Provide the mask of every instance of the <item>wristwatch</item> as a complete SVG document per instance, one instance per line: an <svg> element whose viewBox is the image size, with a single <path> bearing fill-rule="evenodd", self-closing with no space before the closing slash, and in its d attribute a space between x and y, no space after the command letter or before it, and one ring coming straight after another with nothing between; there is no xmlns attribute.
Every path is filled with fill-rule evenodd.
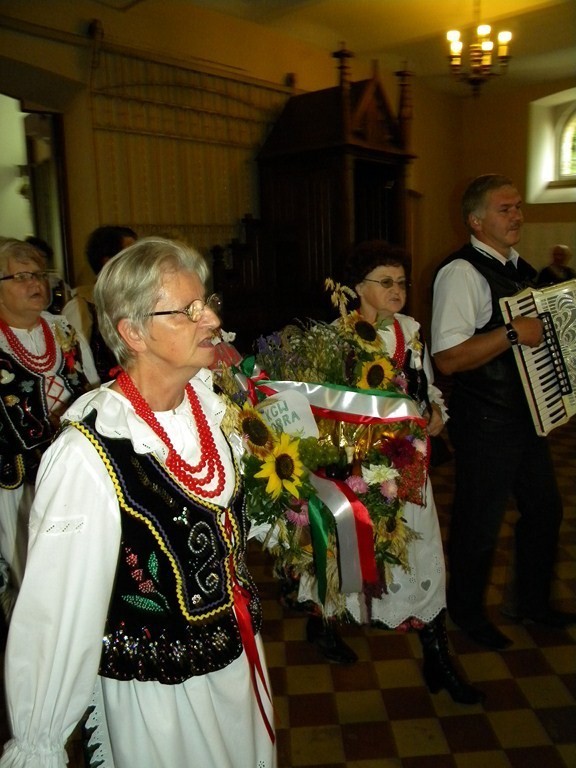
<svg viewBox="0 0 576 768"><path fill-rule="evenodd" d="M506 336L511 345L514 346L518 344L518 333L515 329L511 323L506 323L505 326L506 332Z"/></svg>

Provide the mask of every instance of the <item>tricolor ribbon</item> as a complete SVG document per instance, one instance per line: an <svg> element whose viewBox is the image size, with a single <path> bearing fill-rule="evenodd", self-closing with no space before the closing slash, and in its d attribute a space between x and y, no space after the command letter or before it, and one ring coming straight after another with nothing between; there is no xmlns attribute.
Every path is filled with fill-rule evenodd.
<svg viewBox="0 0 576 768"><path fill-rule="evenodd" d="M308 515L312 545L313 557L317 582L318 593L321 604L325 603L327 588L327 554L329 535L329 525L324 514L321 501L318 497L314 496L308 500Z"/></svg>
<svg viewBox="0 0 576 768"><path fill-rule="evenodd" d="M374 540L373 525L368 511L365 506L345 483L337 480L330 480L317 474L310 474L310 480L323 504L329 509L335 520L338 542L338 560L340 580L340 591L347 594L362 591L363 583L378 583L379 577L374 555Z"/></svg>
<svg viewBox="0 0 576 768"><path fill-rule="evenodd" d="M386 421L394 421L411 420L425 428L426 420L422 418L414 401L406 394L377 390L360 390L332 384L317 384L295 381L273 381L265 380L260 373L253 381L255 388L267 397L285 391L295 391L304 395L308 401L315 416L321 418L327 418L350 423L367 424L380 424Z"/></svg>
<svg viewBox="0 0 576 768"><path fill-rule="evenodd" d="M266 373L262 371L256 363L254 356L248 356L241 361L239 367L233 366L232 368L235 377L242 389L246 391L248 398L253 406L266 397L266 395L258 390L256 386L257 382L262 381L267 381L268 377Z"/></svg>

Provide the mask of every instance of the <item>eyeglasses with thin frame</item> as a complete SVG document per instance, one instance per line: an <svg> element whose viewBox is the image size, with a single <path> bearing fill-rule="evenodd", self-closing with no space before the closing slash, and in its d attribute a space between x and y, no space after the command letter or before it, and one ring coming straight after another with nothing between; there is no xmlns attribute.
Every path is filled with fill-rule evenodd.
<svg viewBox="0 0 576 768"><path fill-rule="evenodd" d="M396 280L390 277L386 277L379 279L375 279L365 278L363 282L373 282L378 284L385 289L390 289L396 284L400 290L406 291L410 286L410 282L403 278Z"/></svg>
<svg viewBox="0 0 576 768"><path fill-rule="evenodd" d="M206 307L218 315L222 307L222 298L217 294L212 294L204 301L200 299L196 299L189 305L181 309L173 310L155 311L146 315L153 316L177 314L184 314L192 323L198 323Z"/></svg>
<svg viewBox="0 0 576 768"><path fill-rule="evenodd" d="M41 281L46 281L50 274L46 271L38 271L34 272L28 271L22 271L13 274L0 277L0 281L12 280L23 283L30 282L34 280Z"/></svg>

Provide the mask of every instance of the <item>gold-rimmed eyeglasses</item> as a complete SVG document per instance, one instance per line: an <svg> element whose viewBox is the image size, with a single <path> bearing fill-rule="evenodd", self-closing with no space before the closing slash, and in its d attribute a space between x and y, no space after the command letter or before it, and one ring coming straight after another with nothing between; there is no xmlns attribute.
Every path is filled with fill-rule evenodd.
<svg viewBox="0 0 576 768"><path fill-rule="evenodd" d="M400 290L406 291L410 286L410 282L403 278L396 280L390 277L385 277L380 279L375 279L365 278L363 282L371 282L378 283L382 287L386 289L390 289L396 284Z"/></svg>
<svg viewBox="0 0 576 768"><path fill-rule="evenodd" d="M173 310L156 311L147 314L147 316L152 316L178 314L183 314L190 320L195 323L199 321L206 307L218 315L220 313L222 305L222 298L217 294L211 294L206 300L196 299L189 305L181 309Z"/></svg>
<svg viewBox="0 0 576 768"><path fill-rule="evenodd" d="M34 272L28 271L23 271L1 277L0 276L0 281L13 280L16 282L29 282L33 280L44 281L48 279L49 275L48 271L38 271Z"/></svg>

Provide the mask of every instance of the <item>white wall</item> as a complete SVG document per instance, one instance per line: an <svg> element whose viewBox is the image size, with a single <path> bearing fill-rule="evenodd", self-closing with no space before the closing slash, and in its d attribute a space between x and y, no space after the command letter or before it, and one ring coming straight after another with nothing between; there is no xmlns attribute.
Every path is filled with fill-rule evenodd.
<svg viewBox="0 0 576 768"><path fill-rule="evenodd" d="M33 233L31 204L20 192L28 179L19 175L19 166L26 164L26 151L24 127L25 114L19 111L19 102L6 96L0 94L0 134L2 138L0 145L0 236L22 238Z"/></svg>

